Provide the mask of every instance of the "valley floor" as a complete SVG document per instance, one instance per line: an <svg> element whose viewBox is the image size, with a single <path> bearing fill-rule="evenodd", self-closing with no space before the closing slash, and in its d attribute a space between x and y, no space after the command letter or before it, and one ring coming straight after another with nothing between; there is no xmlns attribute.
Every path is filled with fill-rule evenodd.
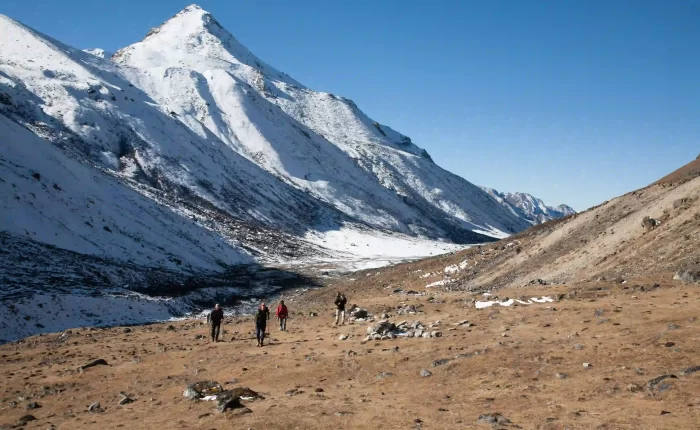
<svg viewBox="0 0 700 430"><path fill-rule="evenodd" d="M0 428L9 428L29 413L37 420L26 422L23 428L87 429L124 428L200 429L227 428L255 429L400 428L434 429L455 428L628 429L697 428L700 420L700 371L694 372L700 364L700 290L659 279L630 279L626 284L591 283L498 290L499 299L550 296L555 302L476 309L473 300L484 300L479 293L420 290L416 296L397 291L395 279L344 282L288 299L291 315L287 332L280 332L272 320L270 344L257 349L249 316L226 319L223 342L212 344L206 339L208 326L200 319L125 328L75 329L60 333L36 336L1 347ZM332 300L340 289L354 302L374 315L388 313L392 322L420 320L424 325L440 321L436 328L443 337L364 341L369 323L353 323L337 328L332 325ZM251 412L242 409L225 413L216 412L216 402L187 400L182 394L188 383L212 379L227 388L246 386L264 395L265 400L242 401ZM100 357L109 364L78 371L77 367ZM407 305L413 305L421 312L414 315L396 314ZM122 391L136 401L119 406ZM103 413L89 413L87 408L98 401ZM675 377L652 381L663 374ZM423 368L433 375L420 376ZM30 410L33 401L42 407ZM471 324L454 325L467 319Z"/></svg>

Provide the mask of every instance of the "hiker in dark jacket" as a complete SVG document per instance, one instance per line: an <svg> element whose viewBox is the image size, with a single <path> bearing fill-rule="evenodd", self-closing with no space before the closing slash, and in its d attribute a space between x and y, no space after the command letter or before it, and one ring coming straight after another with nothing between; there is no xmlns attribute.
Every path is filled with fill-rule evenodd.
<svg viewBox="0 0 700 430"><path fill-rule="evenodd" d="M285 304L284 305L284 300L280 300L280 303L276 311L276 315L279 320L280 330L282 331L286 331L286 321L288 317L288 310Z"/></svg>
<svg viewBox="0 0 700 430"><path fill-rule="evenodd" d="M347 301L347 299L344 294L340 293L339 292L334 303L336 307L336 314L335 325L339 324L344 325L345 313L345 308Z"/></svg>
<svg viewBox="0 0 700 430"><path fill-rule="evenodd" d="M219 304L216 304L214 309L208 316L208 321L211 325L211 336L212 342L218 342L220 331L220 326L223 319L224 315L223 311Z"/></svg>
<svg viewBox="0 0 700 430"><path fill-rule="evenodd" d="M254 317L255 323L255 327L256 337L258 341L257 347L262 347L263 345L267 323L269 319L269 309L266 307L264 301L260 306Z"/></svg>

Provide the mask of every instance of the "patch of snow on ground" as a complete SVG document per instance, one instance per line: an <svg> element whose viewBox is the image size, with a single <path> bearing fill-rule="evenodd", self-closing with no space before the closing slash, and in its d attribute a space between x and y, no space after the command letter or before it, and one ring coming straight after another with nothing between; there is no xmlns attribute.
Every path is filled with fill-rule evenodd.
<svg viewBox="0 0 700 430"><path fill-rule="evenodd" d="M468 260L465 260L458 264L454 264L446 267L445 266L444 273L449 275L457 273L467 268L468 266Z"/></svg>
<svg viewBox="0 0 700 430"><path fill-rule="evenodd" d="M440 280L427 285L426 284L426 288L432 288L434 287L446 285L449 281L450 280Z"/></svg>
<svg viewBox="0 0 700 430"><path fill-rule="evenodd" d="M553 302L554 301L551 297L544 296L541 298L533 298L529 299L533 302L510 299L506 301L476 301L474 306L478 309L487 308L492 306L496 304L507 307L513 305L514 303L525 304L525 305L532 304L532 302L539 303Z"/></svg>

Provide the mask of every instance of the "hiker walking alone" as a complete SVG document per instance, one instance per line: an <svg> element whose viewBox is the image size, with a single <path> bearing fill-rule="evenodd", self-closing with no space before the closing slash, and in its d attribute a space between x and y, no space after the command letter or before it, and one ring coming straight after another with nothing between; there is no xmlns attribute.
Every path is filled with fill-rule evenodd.
<svg viewBox="0 0 700 430"><path fill-rule="evenodd" d="M223 311L219 304L216 304L213 311L207 317L208 321L211 325L211 342L218 342L220 331L220 326L223 319L224 315Z"/></svg>
<svg viewBox="0 0 700 430"><path fill-rule="evenodd" d="M339 324L344 325L345 315L345 308L347 301L347 299L344 294L340 293L339 292L334 303L336 307L336 312L335 325Z"/></svg>
<svg viewBox="0 0 700 430"><path fill-rule="evenodd" d="M281 332L282 331L286 331L286 323L288 316L288 310L284 302L284 300L280 300L280 304L278 306L276 311L276 315L279 320L279 324Z"/></svg>
<svg viewBox="0 0 700 430"><path fill-rule="evenodd" d="M255 323L255 329L257 341L258 341L257 346L262 348L264 340L266 328L269 317L269 309L262 302L260 306L254 317Z"/></svg>

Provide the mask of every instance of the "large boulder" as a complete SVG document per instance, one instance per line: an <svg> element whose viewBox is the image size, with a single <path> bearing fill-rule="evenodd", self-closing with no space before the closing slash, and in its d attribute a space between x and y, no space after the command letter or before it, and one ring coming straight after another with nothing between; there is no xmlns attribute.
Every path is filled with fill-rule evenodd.
<svg viewBox="0 0 700 430"><path fill-rule="evenodd" d="M217 408L220 412L224 412L228 410L238 409L244 407L240 402L240 397L236 395L233 391L225 391L218 394L216 398L217 402Z"/></svg>
<svg viewBox="0 0 700 430"><path fill-rule="evenodd" d="M352 313L352 316L356 318L366 318L369 316L369 312L365 309L357 309L356 311Z"/></svg>

